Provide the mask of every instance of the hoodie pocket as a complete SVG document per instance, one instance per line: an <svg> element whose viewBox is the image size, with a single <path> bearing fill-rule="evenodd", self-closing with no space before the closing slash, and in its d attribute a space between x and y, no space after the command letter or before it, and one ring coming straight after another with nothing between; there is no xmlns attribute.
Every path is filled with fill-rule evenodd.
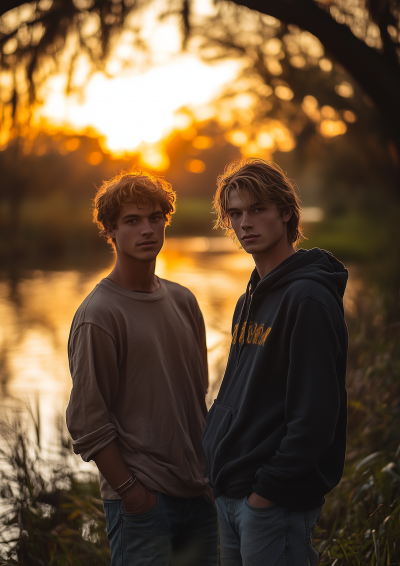
<svg viewBox="0 0 400 566"><path fill-rule="evenodd" d="M215 486L216 480L221 467L226 463L220 457L222 442L228 431L232 422L235 410L220 404L215 401L207 417L206 425L202 437L202 443L207 462L207 470L206 474L212 485Z"/></svg>

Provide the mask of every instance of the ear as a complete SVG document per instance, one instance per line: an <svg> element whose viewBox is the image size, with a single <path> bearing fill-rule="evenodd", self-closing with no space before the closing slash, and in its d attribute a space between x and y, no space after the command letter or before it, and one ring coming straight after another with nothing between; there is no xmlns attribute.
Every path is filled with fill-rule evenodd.
<svg viewBox="0 0 400 566"><path fill-rule="evenodd" d="M290 209L283 209L282 212L282 218L283 222L287 223L290 219L292 217L293 211Z"/></svg>
<svg viewBox="0 0 400 566"><path fill-rule="evenodd" d="M109 227L110 226L105 226L105 229L110 238L113 240L115 239L115 228Z"/></svg>

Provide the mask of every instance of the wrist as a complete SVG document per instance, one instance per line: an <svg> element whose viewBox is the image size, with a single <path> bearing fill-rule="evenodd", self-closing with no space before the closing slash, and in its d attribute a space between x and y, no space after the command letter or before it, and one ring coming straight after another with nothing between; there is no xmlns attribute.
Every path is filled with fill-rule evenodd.
<svg viewBox="0 0 400 566"><path fill-rule="evenodd" d="M123 500L130 496L130 494L134 491L138 484L139 483L135 482L131 485L121 493L119 495L121 498Z"/></svg>
<svg viewBox="0 0 400 566"><path fill-rule="evenodd" d="M135 513L145 511L149 508L154 505L154 492L147 490L140 482L136 482L134 486L126 492L126 493L122 498L123 505L126 511L130 513Z"/></svg>
<svg viewBox="0 0 400 566"><path fill-rule="evenodd" d="M130 478L126 480L123 484L114 489L115 494L120 497L123 498L123 494L124 494L132 488L134 487L137 482L137 478L132 474Z"/></svg>

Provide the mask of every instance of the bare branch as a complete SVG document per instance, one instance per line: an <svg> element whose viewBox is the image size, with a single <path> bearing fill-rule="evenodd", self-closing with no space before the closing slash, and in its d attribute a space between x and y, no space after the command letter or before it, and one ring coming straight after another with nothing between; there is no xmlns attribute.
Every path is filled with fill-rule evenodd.
<svg viewBox="0 0 400 566"><path fill-rule="evenodd" d="M2 0L1 4L0 5L0 17L4 15L7 12L13 9L21 6L27 2L23 0Z"/></svg>
<svg viewBox="0 0 400 566"><path fill-rule="evenodd" d="M351 74L377 106L385 117L394 138L399 140L400 108L398 101L400 97L400 79L399 66L386 58L384 54L377 51L356 37L346 25L340 24L333 19L326 10L321 8L311 0L304 0L300 2L293 0L231 0L236 4L249 8L274 17L289 24L293 24L311 33L319 39L324 46L328 54L343 66Z"/></svg>

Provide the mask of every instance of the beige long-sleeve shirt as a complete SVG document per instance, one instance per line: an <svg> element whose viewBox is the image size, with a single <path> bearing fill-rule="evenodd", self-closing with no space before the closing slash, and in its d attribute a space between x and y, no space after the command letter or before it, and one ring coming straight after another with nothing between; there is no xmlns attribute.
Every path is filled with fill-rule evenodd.
<svg viewBox="0 0 400 566"><path fill-rule="evenodd" d="M108 279L103 279L84 301L77 311L72 324L68 346L69 363L73 384L67 412L67 425L73 440L74 451L86 461L115 438L127 467L148 487L176 497L192 497L203 493L207 482L204 477L205 461L200 439L205 423L206 416L204 374L204 322L195 297L189 290L177 284L161 279L159 289L151 294L126 291ZM113 490L100 473L100 486L103 499L117 499Z"/></svg>

